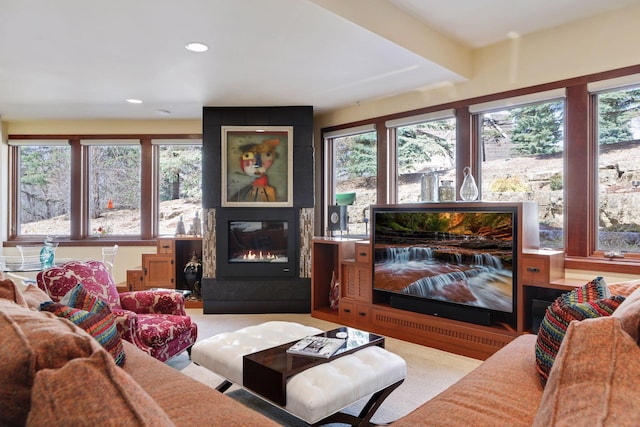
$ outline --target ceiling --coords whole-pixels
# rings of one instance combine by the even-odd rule
[[[625,0],[445,0],[115,0],[100,2],[82,0],[2,0],[0,7],[0,117],[6,121],[84,119],[201,119],[202,106],[240,106],[313,105],[317,113],[445,83],[460,82],[470,78],[470,50],[601,13],[639,1]],[[210,49],[204,53],[187,52],[184,44],[194,41],[206,43]],[[127,104],[129,97],[144,101],[140,104]]]

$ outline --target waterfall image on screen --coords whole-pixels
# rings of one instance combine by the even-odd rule
[[[514,295],[513,274],[514,212],[506,212],[386,211],[376,211],[373,237],[374,249],[374,290],[456,304],[478,307],[508,313],[513,312]]]

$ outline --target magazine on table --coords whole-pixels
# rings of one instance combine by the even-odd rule
[[[340,348],[345,344],[346,339],[326,337],[322,336],[308,336],[297,342],[288,349],[287,348],[287,353],[291,354],[316,357],[329,358]]]

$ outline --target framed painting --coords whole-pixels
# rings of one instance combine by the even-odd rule
[[[222,126],[221,160],[222,176],[222,207],[293,207],[293,126]]]

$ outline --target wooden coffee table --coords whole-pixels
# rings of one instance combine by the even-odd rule
[[[286,406],[286,385],[289,378],[314,366],[329,362],[346,355],[374,345],[384,348],[384,337],[364,331],[346,327],[341,327],[315,335],[317,336],[336,337],[337,332],[347,332],[346,344],[338,350],[329,358],[302,356],[289,354],[285,351],[297,341],[295,341],[243,356],[243,386],[265,398],[281,406]]]

